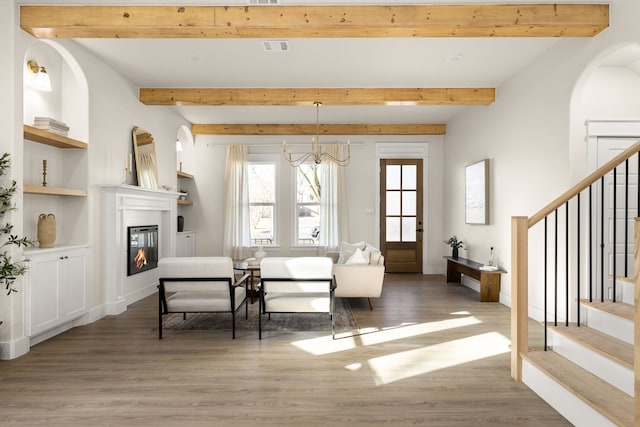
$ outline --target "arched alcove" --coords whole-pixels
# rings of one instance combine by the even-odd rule
[[[23,170],[22,185],[24,192],[23,202],[24,232],[30,239],[37,240],[37,226],[39,213],[53,213],[57,219],[57,231],[56,246],[66,246],[76,244],[86,244],[88,240],[87,187],[88,180],[89,100],[88,82],[80,65],[70,52],[59,42],[48,40],[35,40],[26,49],[23,62],[23,122],[25,126],[25,139],[23,147]],[[35,61],[39,67],[44,67],[51,81],[51,91],[43,91],[31,84],[34,76],[27,65],[28,61]],[[70,150],[67,140],[58,141],[59,129],[38,129],[33,120],[37,117],[45,117],[64,123],[68,126],[68,133],[61,132],[62,136],[70,138]]]
[[[595,120],[618,121],[640,121],[640,43],[627,43],[613,46],[595,57],[582,73],[574,86],[571,99],[570,120],[570,144],[573,180],[577,181],[597,167],[594,150],[588,143],[586,122]]]
[[[23,123],[32,125],[34,117],[49,117],[67,123],[69,127],[69,136],[78,140],[88,141],[89,135],[89,98],[88,83],[82,68],[69,51],[57,42],[49,40],[34,40],[26,50],[23,63]],[[30,60],[34,60],[41,66],[45,67],[51,81],[51,92],[45,92],[34,88],[30,83],[33,79],[34,74],[29,71],[26,63]]]

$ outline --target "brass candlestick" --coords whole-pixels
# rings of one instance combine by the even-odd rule
[[[42,186],[45,187],[47,186],[46,178],[47,172],[47,160],[43,160],[43,170],[42,175],[43,173],[43,179]]]

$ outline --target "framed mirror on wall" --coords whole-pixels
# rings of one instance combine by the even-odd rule
[[[135,160],[135,175],[137,179],[137,185],[142,188],[155,189],[159,189],[156,152],[153,137],[149,131],[137,126],[132,130],[133,141],[133,145]]]

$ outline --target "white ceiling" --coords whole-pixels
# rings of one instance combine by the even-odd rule
[[[290,50],[286,52],[266,52],[260,39],[76,39],[78,43],[104,61],[139,87],[423,87],[496,87],[499,100],[501,84],[557,42],[556,38],[353,38],[349,39],[289,39]],[[488,108],[481,106],[466,107],[410,106],[324,106],[320,114],[321,123],[446,123],[455,115],[468,108]],[[186,107],[153,107],[176,109],[190,123],[313,123],[316,119],[314,106],[226,106],[222,107],[190,106]],[[281,0],[281,5],[345,4],[337,0]],[[200,1],[139,0],[134,4],[204,4]],[[402,4],[473,3],[473,1],[429,0],[409,0]],[[104,0],[58,0],[55,4],[114,4]],[[249,0],[209,0],[208,5],[247,5]],[[348,4],[390,4],[380,0],[350,0]],[[24,4],[43,2],[35,0],[17,0]],[[461,55],[462,59],[457,61],[447,60],[454,55]],[[531,3],[527,0],[513,0],[509,3]],[[589,4],[598,0],[582,1]]]
[[[553,44],[557,39],[504,38],[500,39],[475,38],[439,39],[289,39],[290,50],[286,52],[266,52],[260,39],[77,39],[79,43],[140,87],[398,87],[496,87]],[[328,123],[445,123],[465,107],[394,106],[323,107],[320,121]],[[314,107],[212,107],[174,107],[191,123],[312,123],[315,119]],[[447,60],[454,55],[463,55],[459,61]]]

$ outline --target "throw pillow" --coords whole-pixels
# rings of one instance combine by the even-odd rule
[[[369,244],[367,244],[364,250],[365,256],[366,256],[370,259],[370,264],[374,265],[378,265],[380,263],[380,259],[382,255],[381,251],[374,247]]]
[[[340,245],[340,254],[337,264],[345,264],[348,259],[354,254],[357,249],[363,250],[365,246],[365,241],[354,243],[343,242],[342,241]]]
[[[360,248],[357,248],[353,255],[346,261],[347,266],[348,265],[364,265],[369,264],[369,259],[365,254]]]

